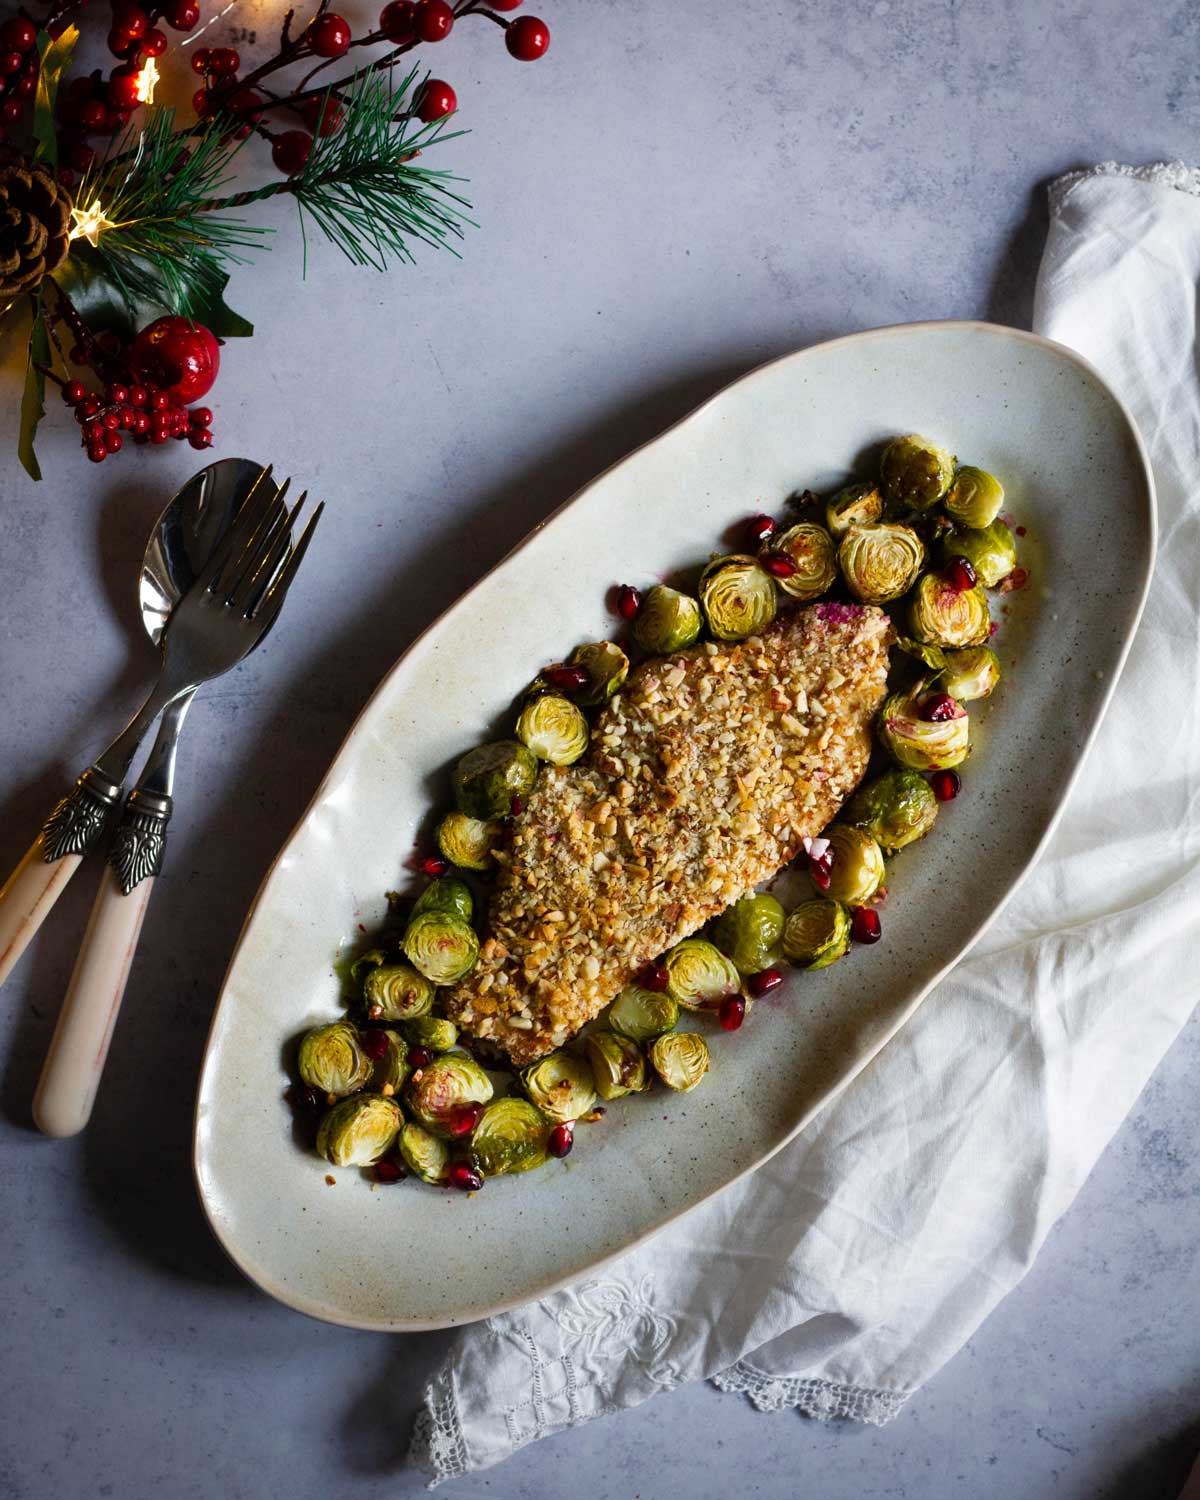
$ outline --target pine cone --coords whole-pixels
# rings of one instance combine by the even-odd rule
[[[0,165],[0,304],[34,288],[67,257],[71,198],[44,165],[27,166],[18,164]]]

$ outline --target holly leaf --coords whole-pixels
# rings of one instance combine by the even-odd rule
[[[72,24],[56,39],[52,39],[46,31],[39,31],[37,41],[40,63],[34,106],[33,132],[35,144],[34,161],[44,161],[56,169],[58,164],[57,135],[54,118],[58,88],[71,62],[74,50],[80,34],[78,28]]]
[[[194,287],[192,301],[194,320],[206,327],[219,339],[252,336],[253,324],[229,307],[224,299],[224,292],[229,280],[228,275],[222,274],[219,283],[213,283],[212,287],[202,286]]]
[[[111,279],[99,254],[88,243],[76,240],[68,260],[56,275],[78,311],[93,331],[111,330],[128,343],[138,330],[163,315],[180,312],[180,308],[146,298],[132,297],[128,290]],[[229,278],[225,273],[206,278],[194,277],[187,282],[189,315],[221,339],[251,336],[254,326],[225,303],[224,294]]]
[[[40,481],[42,477],[34,446],[37,429],[44,412],[45,377],[43,371],[50,364],[51,356],[49,341],[43,319],[40,294],[34,297],[33,316],[19,426],[18,455],[23,467],[33,480]]]

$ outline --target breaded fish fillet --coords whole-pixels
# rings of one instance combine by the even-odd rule
[[[861,779],[868,763],[873,718],[883,699],[893,628],[881,609],[820,603],[779,619],[763,634],[732,646],[709,644],[640,665],[595,721],[589,753],[572,767],[546,766],[497,857],[500,864],[480,960],[468,978],[445,995],[445,1011],[469,1034],[497,1042],[519,1066],[562,1044],[609,1003],[640,969],[794,859],[804,837],[819,834]]]

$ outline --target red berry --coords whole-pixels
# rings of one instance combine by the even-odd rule
[[[78,142],[70,148],[68,159],[72,168],[81,173],[89,170],[96,160],[96,152],[85,143]]]
[[[135,384],[128,387],[128,401],[134,408],[142,408],[146,406],[148,399],[148,393],[144,386]]]
[[[550,34],[547,25],[535,16],[525,15],[510,23],[507,28],[505,39],[507,50],[516,60],[531,61],[541,58],[550,46]]]
[[[417,36],[422,42],[433,43],[444,40],[449,34],[454,24],[454,13],[450,5],[443,0],[419,0],[415,8],[414,23]]]
[[[959,706],[953,697],[944,693],[931,695],[922,700],[919,710],[919,717],[926,722],[943,722],[955,719],[960,716]]]
[[[778,529],[778,523],[774,518],[764,513],[758,513],[747,519],[743,524],[741,529],[749,546],[756,548],[769,541]]]
[[[107,353],[115,355],[121,352],[122,345],[120,337],[114,332],[110,330],[104,330],[96,335],[95,342]]]
[[[89,460],[95,463],[103,462],[107,456],[108,450],[102,443],[97,445],[89,446],[87,451]]]
[[[934,773],[930,780],[931,787],[938,801],[943,802],[956,799],[961,789],[961,778],[955,770],[945,769]]]
[[[721,1028],[727,1031],[733,1031],[739,1029],[743,1023],[746,1011],[746,1000],[740,995],[731,995],[726,997],[721,1001],[718,1013],[718,1021]]]
[[[483,1105],[476,1101],[463,1105],[452,1112],[445,1125],[451,1137],[459,1137],[469,1135],[478,1123],[483,1113]]]
[[[113,430],[106,432],[104,441],[106,448],[109,453],[114,453],[119,452],[123,444],[123,440],[119,431]]]
[[[155,387],[150,391],[148,399],[150,409],[156,412],[165,410],[170,404],[170,399],[166,391]]]
[[[421,872],[432,878],[437,878],[445,875],[449,869],[449,864],[447,860],[439,856],[430,855],[422,859],[420,865]]]
[[[102,425],[106,431],[115,431],[120,425],[119,413],[115,411],[105,411],[100,418]]]
[[[491,0],[490,9],[501,12],[505,12],[518,9],[523,0]]]
[[[881,934],[881,924],[878,912],[868,906],[860,906],[854,909],[851,921],[851,935],[854,941],[864,944],[872,944],[880,940]]]
[[[562,664],[556,664],[545,669],[541,675],[549,685],[568,692],[581,689],[587,686],[589,679],[586,669],[580,666],[570,666]]]
[[[201,47],[192,54],[190,66],[197,74],[205,74],[210,68],[212,54],[209,48]]]
[[[115,31],[122,32],[132,39],[137,39],[144,35],[148,27],[148,15],[139,5],[123,5],[114,8],[112,26]]]
[[[752,996],[756,998],[766,994],[783,984],[783,974],[776,968],[767,968],[748,977],[747,986]]]
[[[163,31],[156,27],[148,30],[141,39],[139,49],[142,54],[148,57],[157,57],[163,53],[167,45],[167,37]]]
[[[272,145],[272,158],[276,168],[286,176],[292,176],[302,171],[312,151],[313,139],[307,132],[298,130],[289,130],[278,135]]]
[[[212,50],[210,64],[211,71],[231,77],[236,75],[241,65],[240,55],[236,49],[230,48],[220,48]]]
[[[86,388],[82,382],[77,380],[73,380],[66,383],[63,389],[63,399],[69,405],[74,406],[85,399],[87,393]]]
[[[69,188],[73,186],[76,180],[76,175],[72,169],[66,166],[59,168],[57,175],[57,179],[62,186]]]
[[[414,1070],[422,1068],[428,1065],[432,1058],[431,1050],[421,1046],[412,1046],[408,1052],[408,1062]]]
[[[90,445],[95,446],[103,443],[105,430],[102,423],[97,418],[92,418],[85,421],[82,425],[83,438]]]
[[[20,119],[22,111],[20,103],[13,99],[7,99],[0,106],[0,123],[7,125],[16,124]]]
[[[131,362],[134,373],[142,382],[153,382],[158,388],[151,400],[155,408],[169,404],[172,398],[180,402],[191,402],[204,396],[215,382],[220,364],[219,346],[213,334],[202,325],[192,323],[185,317],[168,315],[153,322],[136,335],[131,350]]]
[[[235,90],[222,100],[222,106],[227,112],[236,114],[253,124],[261,118],[261,107],[264,102],[263,96],[253,89],[242,89]]]
[[[26,17],[16,16],[6,21],[0,29],[0,47],[22,53],[30,51],[36,43],[36,27]]]
[[[760,559],[762,567],[773,576],[779,578],[790,578],[798,571],[798,566],[793,560],[782,553],[768,553]]]
[[[379,28],[387,39],[396,43],[406,43],[415,37],[415,17],[416,7],[412,0],[391,0],[380,13]]]
[[[138,96],[138,70],[123,68],[114,71],[108,82],[107,91],[109,105],[116,111],[136,108],[141,101]]]
[[[632,620],[636,615],[641,603],[641,597],[639,592],[635,587],[628,585],[620,585],[616,592],[615,605],[616,613],[626,620]]]
[[[975,569],[966,557],[956,556],[951,559],[944,572],[945,580],[958,592],[964,592],[974,587],[977,580]]]
[[[31,98],[36,91],[37,85],[37,77],[26,72],[17,82],[13,89],[15,96],[22,99]]]
[[[352,37],[350,26],[344,17],[333,13],[327,13],[316,18],[306,29],[305,38],[311,51],[317,55],[328,58],[335,58],[344,55],[350,46]]]
[[[99,399],[93,396],[88,396],[79,404],[77,409],[80,415],[85,418],[92,418],[100,409],[100,403]]]
[[[125,61],[131,57],[137,45],[136,41],[119,31],[110,30],[106,38],[106,44],[111,53],[116,57]]]
[[[107,111],[103,105],[97,101],[93,100],[83,105],[79,112],[79,123],[87,132],[95,132],[103,129],[108,119]]]
[[[17,72],[22,68],[24,60],[22,54],[12,50],[0,56],[0,72],[7,75]]]
[[[381,1161],[374,1164],[374,1175],[377,1181],[383,1184],[391,1184],[403,1180],[406,1174],[402,1168],[394,1162]]]
[[[200,13],[198,5],[192,0],[171,0],[164,14],[164,18],[172,28],[181,31],[190,31],[199,19]]]
[[[124,385],[117,383],[110,383],[105,390],[105,399],[109,404],[124,405],[128,400],[128,390]]]
[[[550,1155],[556,1158],[563,1158],[570,1154],[574,1143],[574,1127],[572,1122],[565,1122],[557,1125],[550,1131],[547,1142],[547,1150]]]
[[[188,415],[188,419],[193,426],[202,427],[210,427],[213,420],[213,412],[208,407],[194,407]]]
[[[127,430],[133,430],[137,414],[134,408],[130,405],[126,405],[121,408],[120,414],[120,428]]]
[[[192,95],[192,103],[194,111],[199,119],[204,119],[213,113],[218,106],[216,98],[205,88],[201,88]]]
[[[161,428],[155,428],[149,433],[150,442],[155,445],[160,445],[169,441],[169,433],[165,430]]]
[[[457,108],[457,97],[452,87],[443,80],[430,78],[421,90],[416,105],[416,114],[425,123],[432,123],[453,113]]]
[[[148,433],[150,426],[150,419],[146,412],[142,411],[136,411],[132,426],[132,430],[136,436],[142,436]]]
[[[454,1187],[462,1191],[470,1192],[481,1190],[484,1180],[480,1173],[465,1162],[455,1162],[448,1168],[448,1182]]]
[[[342,125],[345,113],[342,103],[334,96],[322,96],[305,101],[300,112],[305,123],[315,135],[328,136],[334,134]]]
[[[187,436],[187,440],[194,449],[203,450],[211,447],[213,440],[212,432],[206,428],[194,429],[190,433],[178,432],[174,435],[180,437]]]
[[[366,1029],[361,1034],[361,1045],[367,1056],[377,1061],[383,1058],[389,1050],[389,1041],[386,1033],[378,1029]]]
[[[669,986],[669,974],[665,965],[660,962],[654,962],[645,966],[637,975],[636,982],[640,988],[654,992],[664,992]]]

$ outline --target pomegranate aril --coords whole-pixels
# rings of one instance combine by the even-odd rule
[[[774,990],[783,983],[783,975],[778,969],[772,967],[750,975],[746,982],[752,996],[758,998]]]
[[[362,1033],[361,1042],[364,1052],[374,1060],[380,1060],[385,1056],[389,1048],[389,1041],[386,1033],[379,1029],[369,1029]]]
[[[760,547],[774,536],[778,529],[778,524],[774,518],[764,513],[760,513],[752,516],[742,524],[742,532],[748,544],[755,548]]]
[[[920,718],[926,722],[944,722],[960,717],[959,707],[955,699],[947,694],[934,694],[924,699],[919,707]]]
[[[951,559],[944,572],[945,580],[958,592],[964,592],[974,587],[977,580],[975,569],[966,557],[956,556]]]
[[[622,585],[617,588],[615,603],[616,613],[626,620],[632,620],[636,615],[640,606],[641,598],[639,591],[631,585]]]
[[[580,666],[571,666],[563,664],[555,664],[545,669],[541,675],[550,686],[566,691],[578,690],[587,686],[589,679],[586,669]]]
[[[409,1048],[407,1060],[414,1070],[422,1068],[428,1065],[432,1058],[432,1054],[429,1049],[421,1046],[414,1046]]]
[[[462,1106],[453,1113],[447,1122],[447,1128],[450,1134],[455,1137],[461,1137],[470,1134],[478,1123],[483,1113],[483,1104],[473,1102]]]
[[[828,852],[819,858],[809,857],[809,872],[812,880],[817,889],[826,893],[831,887],[832,857]]]
[[[466,1162],[456,1162],[451,1164],[448,1171],[448,1180],[449,1184],[459,1190],[468,1192],[477,1191],[482,1188],[484,1180],[481,1174]]]
[[[510,802],[510,816],[518,816],[523,810],[523,799],[518,795],[514,795]]]
[[[547,1150],[550,1155],[560,1159],[569,1155],[573,1147],[574,1139],[574,1126],[572,1122],[558,1124],[550,1131],[547,1142]]]
[[[294,1103],[297,1110],[305,1113],[314,1114],[325,1107],[325,1095],[311,1085],[297,1088],[294,1094]]]
[[[441,856],[429,856],[422,859],[420,867],[423,874],[433,878],[444,876],[449,871],[449,862]]]
[[[798,570],[798,566],[793,560],[782,553],[768,553],[760,559],[762,567],[773,576],[779,578],[788,578],[794,576]]]
[[[718,1021],[721,1028],[727,1031],[733,1031],[739,1029],[743,1023],[746,1011],[746,1001],[741,995],[732,995],[724,998],[721,1002],[718,1013]]]
[[[394,1162],[381,1161],[374,1164],[374,1174],[377,1181],[384,1184],[391,1184],[403,1180],[406,1174],[402,1168]]]
[[[669,974],[665,965],[659,962],[655,962],[645,966],[637,975],[637,984],[644,990],[655,992],[664,992],[669,986]]]
[[[854,909],[851,921],[851,935],[854,941],[865,944],[872,944],[880,940],[881,934],[881,922],[877,911],[870,907],[861,906]]]
[[[958,773],[950,768],[936,772],[930,779],[930,784],[935,796],[938,801],[943,802],[956,799],[961,789],[961,779]]]

